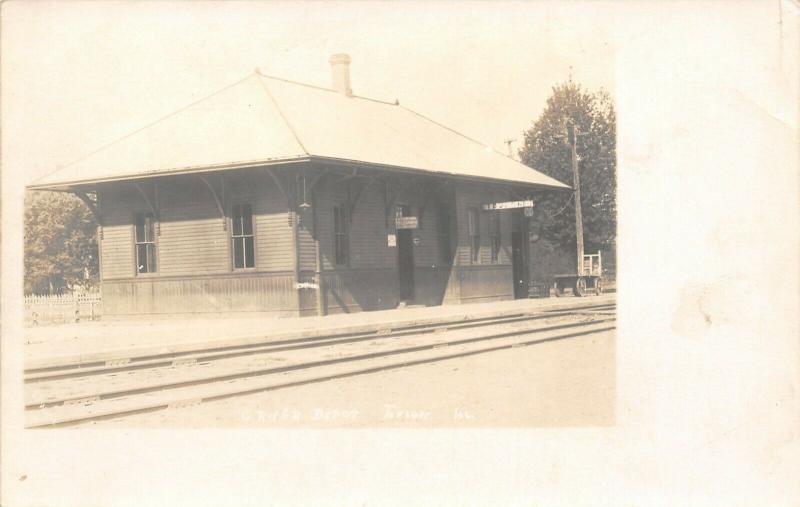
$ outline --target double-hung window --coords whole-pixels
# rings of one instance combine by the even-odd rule
[[[234,204],[232,210],[232,245],[233,265],[234,269],[242,269],[255,267],[255,255],[253,225],[252,209],[249,204]]]
[[[494,212],[491,216],[491,262],[496,263],[498,262],[501,243],[501,236],[500,217],[498,213]]]
[[[338,205],[333,207],[334,217],[334,259],[336,265],[344,266],[348,265],[349,259],[349,227],[347,214],[345,206]]]
[[[480,258],[480,246],[481,242],[480,235],[480,230],[479,217],[477,208],[470,208],[468,211],[468,232],[470,240],[471,260],[472,263],[478,263]]]
[[[157,271],[157,267],[154,219],[152,213],[137,213],[135,216],[134,238],[135,244],[136,268],[137,274],[154,273]]]

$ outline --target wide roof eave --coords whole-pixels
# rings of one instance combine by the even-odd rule
[[[467,175],[444,171],[379,164],[364,161],[321,156],[308,156],[213,165],[179,168],[171,168],[123,176],[107,177],[56,183],[28,184],[25,188],[32,190],[69,191],[78,187],[117,182],[138,180],[146,178],[172,176],[261,167],[308,162],[327,163],[339,165],[355,166],[385,171],[401,172],[407,174],[420,174],[450,178],[461,180],[517,186],[544,188],[554,190],[571,190],[569,185],[558,186],[539,182],[523,181],[489,177]]]

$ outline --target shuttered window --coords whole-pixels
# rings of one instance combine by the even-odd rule
[[[500,217],[498,213],[494,212],[491,216],[491,262],[496,263],[498,262],[501,243],[501,236]]]
[[[255,267],[255,261],[254,257],[255,247],[254,242],[252,208],[249,204],[235,204],[232,210],[232,245],[233,265],[234,269],[242,269]]]
[[[335,264],[343,266],[348,265],[349,259],[349,227],[346,210],[344,206],[334,206],[334,252]]]
[[[475,207],[468,210],[468,232],[470,240],[471,260],[472,263],[479,263],[480,245],[480,232],[478,211]]]
[[[149,273],[153,273],[157,271],[156,249],[154,219],[152,213],[137,213],[135,216],[135,233],[136,269],[138,274]]]

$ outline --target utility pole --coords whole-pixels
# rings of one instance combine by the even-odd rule
[[[578,276],[583,274],[583,257],[584,251],[583,230],[581,204],[580,179],[576,147],[577,143],[578,131],[577,127],[571,123],[568,127],[568,135],[571,146],[571,160],[573,175],[575,202],[576,237],[577,267]]]
[[[511,158],[515,158],[512,154],[512,149],[511,147],[512,143],[516,141],[516,139],[512,138],[511,138],[503,140],[506,145],[507,143],[508,155]]]

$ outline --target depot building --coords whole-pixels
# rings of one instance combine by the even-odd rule
[[[349,56],[336,54],[330,59],[333,82],[331,89],[270,77],[258,71],[29,185],[29,189],[76,193],[89,207],[97,220],[103,307],[106,316],[257,312],[279,315],[310,315],[396,308],[403,304],[433,305],[501,300],[527,296],[528,262],[527,216],[543,192],[567,191],[571,188],[403,105],[354,95],[350,89]]]

